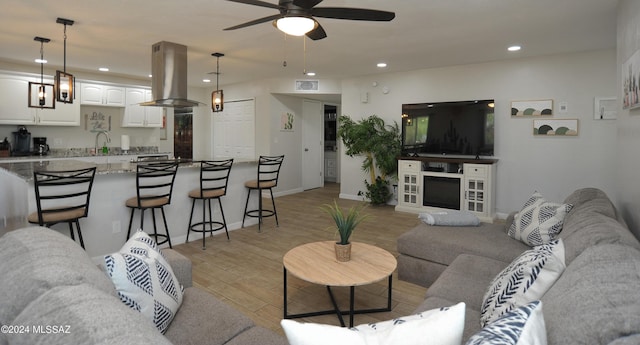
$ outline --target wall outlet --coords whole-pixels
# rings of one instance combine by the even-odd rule
[[[112,232],[113,234],[120,233],[121,231],[121,222],[119,221],[112,221]]]
[[[53,143],[54,146],[57,147],[61,147],[63,144],[63,142],[61,138],[54,138]]]

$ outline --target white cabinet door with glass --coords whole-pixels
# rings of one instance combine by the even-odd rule
[[[417,161],[401,160],[398,163],[398,176],[399,180],[398,201],[398,206],[403,207],[418,208],[422,207],[421,195],[422,190],[421,183],[421,162]]]
[[[481,218],[488,219],[492,219],[494,210],[493,191],[493,165],[487,164],[464,164],[464,180],[465,196],[464,209],[475,213]]]

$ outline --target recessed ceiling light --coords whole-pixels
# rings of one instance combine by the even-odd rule
[[[45,59],[38,59],[40,58],[34,60],[36,61],[34,62],[39,63],[47,63],[47,60]]]
[[[205,83],[209,83],[212,81],[209,79],[203,79],[202,81]]]
[[[377,63],[377,67],[382,68],[388,67],[387,66],[387,64],[383,62],[379,63]]]
[[[152,74],[149,74],[148,77],[151,78],[152,78]]]
[[[513,46],[508,47],[508,51],[513,52],[521,50],[521,46],[517,45],[513,45]]]
[[[110,69],[105,67],[101,67],[97,70],[104,72],[108,72],[109,70]]]

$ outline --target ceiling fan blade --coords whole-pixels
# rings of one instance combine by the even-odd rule
[[[293,0],[293,4],[296,6],[306,9],[310,9],[315,6],[322,2],[324,0]]]
[[[261,18],[241,24],[234,26],[223,29],[226,31],[229,30],[233,30],[242,28],[258,24],[272,21],[278,19],[282,17],[282,15],[279,14],[266,17]]]
[[[317,22],[317,27],[313,30],[307,33],[306,36],[311,39],[314,40],[319,40],[327,37],[326,33],[322,26],[318,23]]]
[[[264,7],[276,9],[279,9],[279,6],[277,4],[273,4],[258,0],[226,0],[229,1],[239,3]]]
[[[331,18],[336,19],[358,20],[369,21],[390,21],[396,17],[394,12],[367,9],[336,7],[322,7],[320,8],[314,8],[310,9],[310,14],[315,17]]]

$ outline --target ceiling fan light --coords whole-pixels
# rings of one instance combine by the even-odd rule
[[[292,16],[290,17],[284,17],[276,20],[276,27],[280,30],[289,35],[294,36],[302,36],[311,31],[317,26],[316,21],[308,17],[296,17]]]

